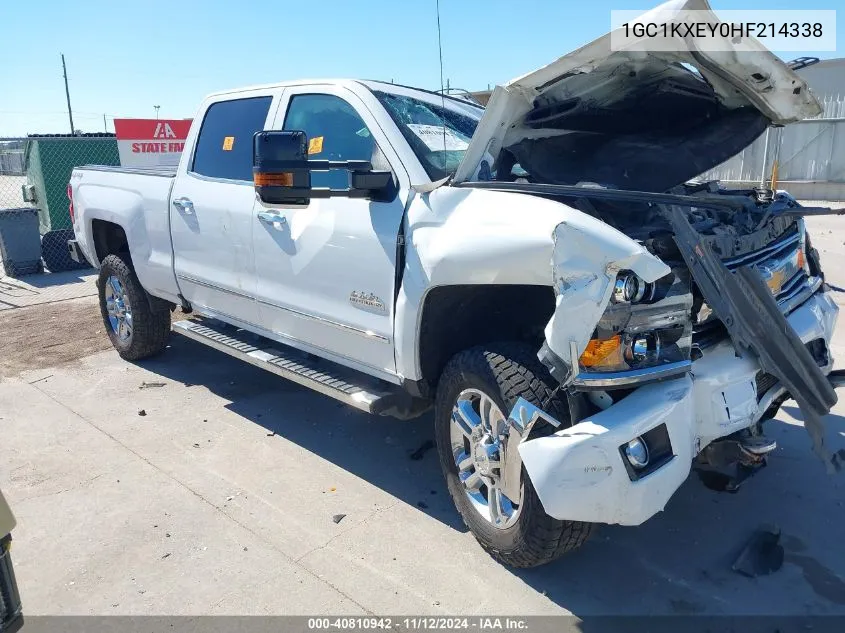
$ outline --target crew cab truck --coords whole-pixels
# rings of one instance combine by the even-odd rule
[[[614,52],[607,35],[549,65],[496,89],[486,109],[462,99],[377,81],[306,80],[213,94],[200,105],[176,170],[88,166],[73,170],[69,186],[75,236],[68,248],[99,266],[100,309],[110,338],[123,359],[137,360],[163,351],[171,331],[170,311],[176,306],[198,317],[173,323],[172,330],[370,413],[413,418],[433,406],[436,444],[449,492],[466,524],[487,552],[514,567],[542,564],[584,543],[597,523],[639,525],[662,509],[694,467],[716,474],[732,489],[760,467],[774,447],[762,428],[790,395],[802,408],[817,452],[832,470],[839,464],[820,434],[822,419],[834,402],[839,379],[828,347],[838,315],[801,216],[829,210],[803,208],[784,191],[734,190],[690,180],[738,152],[773,124],[782,125],[819,113],[817,101],[794,71],[758,44],[753,54]]]

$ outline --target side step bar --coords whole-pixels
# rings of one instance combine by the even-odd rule
[[[216,322],[182,320],[172,324],[173,331],[232,356],[371,414],[383,414],[410,397],[398,388],[377,379],[369,377],[326,360],[312,356],[237,328]]]

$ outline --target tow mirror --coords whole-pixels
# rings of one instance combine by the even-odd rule
[[[392,173],[388,171],[373,171],[370,161],[333,161],[308,159],[308,137],[304,131],[262,131],[255,134],[253,148],[253,172],[255,189],[262,202],[273,204],[308,204],[311,198],[327,198],[337,196],[362,198],[383,199],[392,193],[394,186]],[[346,189],[316,188],[311,187],[311,171],[328,171],[334,169],[348,169],[350,186]]]

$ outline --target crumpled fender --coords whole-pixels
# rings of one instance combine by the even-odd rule
[[[653,282],[669,273],[670,268],[641,245],[617,230],[605,226],[606,230],[600,232],[588,230],[565,221],[557,225],[553,232],[554,244],[552,262],[554,289],[556,297],[555,310],[545,329],[545,343],[537,356],[549,369],[555,379],[566,387],[578,374],[578,359],[588,343],[597,323],[609,303],[618,271],[631,270],[647,282]]]

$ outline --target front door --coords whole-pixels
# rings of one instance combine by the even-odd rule
[[[252,181],[252,141],[254,133],[263,129],[272,118],[270,113],[273,96],[267,92],[246,98],[213,102],[205,109],[193,156],[181,164],[171,194],[171,228],[175,272],[181,293],[198,311],[238,324],[255,324],[258,320],[255,298],[255,275],[252,241],[254,209],[256,198]]]
[[[396,179],[396,195],[388,202],[338,197],[311,200],[307,205],[267,205],[258,201],[253,224],[253,237],[257,283],[256,294],[262,327],[274,333],[280,340],[382,378],[396,381],[393,338],[394,294],[397,238],[409,189],[408,175],[364,101],[345,87],[303,86],[286,89],[273,129],[302,130],[309,136],[309,156],[316,160],[369,160],[377,170],[391,169]],[[313,172],[312,187],[347,188],[348,171]]]

